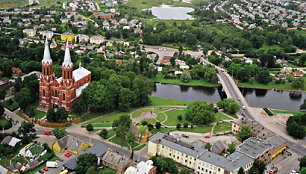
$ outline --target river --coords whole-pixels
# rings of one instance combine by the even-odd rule
[[[257,107],[264,107],[277,109],[292,110],[299,110],[299,106],[303,103],[303,101],[306,97],[306,92],[301,92],[279,91],[275,90],[255,89],[240,88],[241,92],[245,97],[250,106]],[[164,98],[175,99],[190,101],[194,101],[198,100],[207,102],[212,103],[217,103],[221,98],[225,98],[227,96],[221,91],[221,87],[216,87],[212,88],[208,87],[198,87],[184,86],[168,84],[155,83],[154,90],[152,93],[152,96],[160,97]]]

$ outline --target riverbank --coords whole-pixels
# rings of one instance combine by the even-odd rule
[[[291,84],[293,83],[287,81],[283,84],[284,83],[276,84],[274,82],[270,82],[266,84],[262,84],[258,83],[255,79],[250,79],[249,82],[243,82],[245,83],[240,82],[238,83],[238,87],[245,88],[265,89],[274,89],[279,90],[292,91],[305,92],[306,90],[306,77],[303,77],[304,81],[304,85],[302,89],[296,89],[292,88]]]
[[[180,81],[180,79],[164,79],[162,76],[162,74],[157,74],[156,77],[150,79],[154,82],[157,83],[171,84],[175,85],[192,86],[210,87],[217,87],[220,85],[216,83],[212,83],[205,81],[207,80],[202,79],[198,80],[191,80],[190,82],[186,83]]]

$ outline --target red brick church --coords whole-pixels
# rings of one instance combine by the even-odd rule
[[[71,59],[68,42],[67,40],[65,51],[64,61],[62,64],[62,77],[56,78],[52,71],[52,61],[49,49],[48,43],[47,39],[45,43],[44,56],[42,62],[42,73],[40,77],[39,84],[39,99],[41,108],[49,108],[53,107],[55,108],[59,107],[63,107],[70,112],[72,111],[72,105],[75,100],[78,99],[83,89],[88,86],[91,81],[91,72],[81,66],[80,62],[79,68],[73,71],[73,62],[72,64]]]

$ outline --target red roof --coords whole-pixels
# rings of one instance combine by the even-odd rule
[[[15,72],[20,71],[20,69],[16,67],[12,67],[12,71],[13,71]]]
[[[296,71],[295,73],[294,71],[294,76],[303,76],[303,71]]]

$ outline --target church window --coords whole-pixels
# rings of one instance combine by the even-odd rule
[[[49,68],[47,68],[47,75],[49,75]]]
[[[45,96],[45,90],[43,90],[43,96]]]
[[[55,97],[57,97],[57,90],[55,90]]]
[[[63,100],[65,100],[65,93],[63,93]]]
[[[69,79],[70,78],[69,75],[69,71],[67,71],[68,75],[67,79],[68,78]]]

